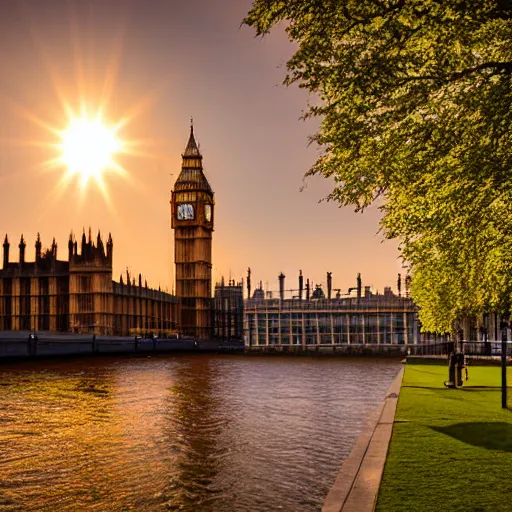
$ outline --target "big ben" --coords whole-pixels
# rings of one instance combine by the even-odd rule
[[[205,339],[211,335],[211,308],[212,304],[211,283],[212,255],[212,235],[214,224],[214,194],[203,172],[202,157],[194,137],[192,124],[189,139],[182,157],[182,168],[171,195],[171,225],[174,230],[176,278],[176,294],[182,302],[181,327],[184,334]]]

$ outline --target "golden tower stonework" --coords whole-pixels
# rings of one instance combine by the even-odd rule
[[[202,157],[194,137],[192,125],[190,135],[185,151],[182,155],[182,169],[172,191],[171,200],[171,224],[175,234],[176,295],[181,299],[181,327],[184,334],[204,339],[211,336],[212,301],[211,284],[212,254],[212,234],[214,226],[214,194],[203,172]]]

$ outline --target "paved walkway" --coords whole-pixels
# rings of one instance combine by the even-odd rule
[[[405,367],[404,365],[399,372],[387,392],[376,422],[359,436],[351,453],[344,463],[323,505],[322,512],[372,512],[375,508],[376,503],[392,432],[397,403]]]

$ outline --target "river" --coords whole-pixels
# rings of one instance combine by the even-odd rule
[[[276,511],[307,512],[320,510],[323,501],[354,441],[376,409],[401,365],[395,360],[376,359],[210,355],[162,355],[150,357],[94,357],[1,363],[0,374],[0,512],[61,511],[137,512],[142,511],[269,512]]]

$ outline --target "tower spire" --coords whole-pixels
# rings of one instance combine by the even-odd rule
[[[183,154],[183,157],[201,157],[194,135],[193,126],[193,118],[191,118],[190,132],[189,139],[187,145]]]

